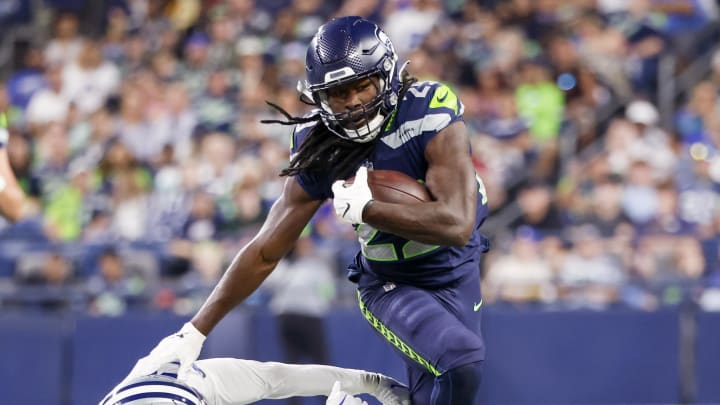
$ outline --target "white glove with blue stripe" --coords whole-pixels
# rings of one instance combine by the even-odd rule
[[[326,405],[368,405],[366,402],[347,393],[342,390],[340,381],[336,381],[333,386],[331,391],[327,398]]]

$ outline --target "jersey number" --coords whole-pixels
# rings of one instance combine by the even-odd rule
[[[403,259],[411,259],[438,249],[441,246],[426,244],[410,240],[405,243],[402,248],[399,255],[394,243],[372,243],[379,231],[376,229],[366,224],[360,224],[356,230],[361,247],[361,252],[368,260],[389,262],[396,261]]]
[[[410,240],[405,243],[399,255],[394,243],[372,243],[380,231],[366,224],[360,224],[356,229],[358,240],[361,246],[361,252],[368,260],[389,262],[398,261],[402,259],[410,259],[434,251],[441,246],[426,244]],[[476,178],[478,185],[478,191],[481,197],[481,204],[486,205],[488,201],[486,189],[482,180],[476,173]]]

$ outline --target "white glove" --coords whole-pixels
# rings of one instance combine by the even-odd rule
[[[192,364],[198,357],[206,337],[200,332],[190,322],[186,322],[179,331],[162,339],[154,349],[146,356],[142,358],[137,362],[124,381],[137,377],[152,374],[168,363],[179,361],[180,365],[178,373],[178,379],[189,371]]]
[[[408,388],[403,384],[392,378],[379,373],[373,373],[377,377],[372,380],[377,381],[375,389],[368,391],[384,405],[410,405],[410,393]]]
[[[367,167],[361,166],[356,173],[354,180],[352,184],[346,184],[344,180],[339,180],[333,183],[332,188],[334,196],[333,203],[336,214],[343,220],[352,224],[359,224],[363,223],[362,214],[365,207],[373,198],[367,182]]]
[[[327,398],[326,405],[368,405],[366,402],[347,393],[341,390],[341,382],[336,381],[333,386],[331,391]]]

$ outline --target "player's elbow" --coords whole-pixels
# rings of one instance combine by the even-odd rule
[[[452,225],[447,227],[447,240],[446,245],[457,247],[461,247],[465,246],[469,242],[472,235],[473,228],[471,223],[469,224],[461,218],[457,218],[453,221]]]
[[[455,247],[463,247],[467,245],[470,240],[472,233],[471,231],[469,232],[464,229],[460,229],[455,232],[449,236],[449,241],[448,245]]]

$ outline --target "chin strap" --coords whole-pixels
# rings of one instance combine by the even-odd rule
[[[347,134],[347,139],[359,143],[366,143],[371,141],[377,137],[381,130],[382,126],[385,121],[385,116],[378,112],[372,119],[368,120],[366,124],[356,129],[348,129],[341,126],[342,130]],[[354,133],[358,135],[357,137],[352,137],[348,135]]]

